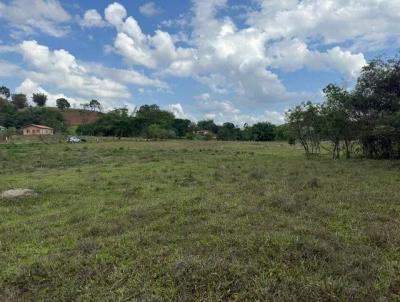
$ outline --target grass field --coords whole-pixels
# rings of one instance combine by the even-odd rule
[[[267,301],[373,301],[400,300],[400,161],[341,160],[336,161],[326,158],[306,160],[301,149],[282,143],[259,143],[180,141],[142,142],[120,140],[76,145],[37,142],[0,145],[0,191],[15,188],[31,188],[38,192],[38,196],[19,200],[0,200],[0,300],[25,301],[170,301]]]

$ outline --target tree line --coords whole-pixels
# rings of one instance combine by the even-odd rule
[[[56,108],[46,107],[48,98],[46,94],[40,93],[34,93],[31,97],[32,102],[35,106],[29,104],[27,94],[19,93],[11,94],[10,89],[4,86],[0,86],[0,126],[4,127],[10,130],[9,133],[15,133],[17,129],[29,124],[42,124],[53,128],[59,132],[64,132],[68,129],[61,111],[62,111],[72,108],[68,100],[64,98],[60,98],[56,100]],[[86,104],[82,104],[83,109],[94,111],[101,111],[102,107],[99,101],[95,100],[92,100]]]
[[[323,91],[326,99],[320,103],[302,103],[286,112],[286,124],[278,126],[265,122],[241,128],[230,122],[218,125],[212,120],[203,120],[195,123],[187,119],[176,118],[171,112],[160,109],[158,105],[144,105],[130,113],[125,108],[117,109],[104,114],[94,123],[79,126],[77,132],[81,135],[158,138],[163,139],[172,138],[262,141],[287,140],[292,144],[299,142],[308,157],[319,155],[323,150],[328,151],[336,158],[363,155],[369,158],[400,158],[400,57],[389,59],[375,59],[363,68],[352,91],[345,89],[335,84],[329,84]],[[67,129],[61,111],[70,108],[69,101],[63,98],[57,100],[58,110],[46,107],[47,96],[41,93],[32,94],[32,100],[36,107],[28,106],[26,94],[11,94],[9,88],[2,86],[0,90],[0,126],[19,128],[27,124],[34,123],[44,124],[62,132]],[[87,110],[102,111],[101,104],[96,99],[82,105]]]
[[[347,90],[331,83],[324,89],[325,99],[324,103],[303,103],[290,110],[286,114],[289,136],[296,140],[302,145],[307,156],[319,155],[322,149],[326,149],[331,153],[333,158],[338,158],[342,156],[349,158],[354,155],[362,155],[366,157],[379,159],[400,158],[400,57],[386,60],[382,59],[375,59],[363,68],[353,90]]]
[[[191,139],[196,139],[240,140],[271,141],[277,139],[286,139],[285,134],[285,126],[276,126],[268,122],[258,123],[252,126],[245,125],[243,129],[236,126],[232,123],[225,123],[222,125],[218,125],[212,120],[203,120],[195,123],[187,119],[180,119],[175,117],[171,112],[160,109],[160,107],[155,105],[144,105],[130,113],[125,109],[117,109],[102,115],[94,124],[80,125],[77,130],[80,135],[103,136],[126,137],[142,137],[154,139],[184,138]]]

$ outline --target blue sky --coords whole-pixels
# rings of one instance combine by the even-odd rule
[[[0,84],[10,87],[13,91],[25,93],[42,92],[48,94],[50,106],[60,97],[67,97],[75,108],[92,99],[98,99],[106,109],[125,107],[132,109],[143,104],[155,103],[172,112],[178,117],[196,120],[211,118],[219,123],[231,121],[239,125],[267,120],[277,124],[284,121],[284,112],[293,105],[306,100],[321,101],[321,89],[332,82],[351,88],[362,67],[373,57],[383,54],[392,55],[396,53],[400,42],[400,1],[396,0],[302,0],[172,0],[166,1],[122,0],[117,2],[104,0],[90,1],[32,0],[0,0]]]

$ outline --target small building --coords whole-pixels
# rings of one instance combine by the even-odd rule
[[[6,131],[7,129],[7,128],[0,125],[0,133],[2,131]]]
[[[43,125],[38,125],[30,124],[32,125],[28,125],[22,128],[23,134],[23,135],[28,136],[33,136],[50,135],[54,135],[54,129]]]
[[[195,132],[197,135],[204,136],[212,135],[213,133],[211,131],[207,130],[200,130]]]

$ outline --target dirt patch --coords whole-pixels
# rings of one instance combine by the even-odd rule
[[[17,198],[21,198],[33,196],[37,195],[38,194],[34,191],[30,189],[25,189],[17,188],[19,189],[14,189],[5,191],[1,194],[1,198],[10,199]]]

